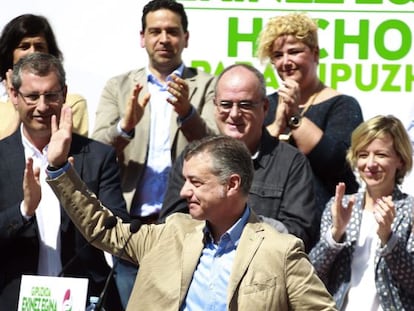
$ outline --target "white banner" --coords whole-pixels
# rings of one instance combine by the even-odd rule
[[[85,311],[87,293],[88,279],[84,278],[52,277],[45,276],[23,275],[22,277],[18,307],[18,311]]]
[[[271,66],[259,63],[255,56],[257,35],[270,17],[296,11],[308,12],[310,16],[319,20],[319,34],[321,53],[319,70],[321,79],[328,85],[357,99],[361,105],[365,120],[377,114],[394,114],[408,127],[414,116],[414,45],[413,41],[414,19],[414,0],[180,0],[186,9],[189,21],[190,40],[183,56],[186,65],[198,67],[212,74],[218,74],[224,67],[237,62],[248,62],[262,70],[266,76],[269,93],[278,87],[278,77]],[[0,24],[1,29],[11,18],[23,13],[42,14],[50,20],[65,58],[65,66],[68,76],[69,92],[81,94],[87,99],[90,119],[90,127],[92,131],[97,104],[105,83],[110,77],[147,64],[147,54],[140,46],[141,14],[147,0],[79,0],[65,1],[43,0],[19,0],[2,8]]]

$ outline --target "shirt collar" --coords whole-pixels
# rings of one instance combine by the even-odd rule
[[[21,124],[20,127],[20,131],[22,139],[22,143],[25,151],[25,155],[26,159],[30,157],[34,159],[41,159],[42,161],[47,160],[47,155],[48,145],[47,145],[40,151],[30,142],[24,134],[23,128],[23,124]]]
[[[151,72],[148,66],[146,69],[147,79],[147,81],[150,83],[155,84],[159,86],[163,86],[163,85]],[[167,80],[168,81],[172,80],[171,79],[171,75],[174,74],[180,77],[182,77],[184,69],[184,63],[181,63],[181,65],[175,69],[172,73],[168,75]]]
[[[242,215],[233,226],[226,231],[220,238],[220,242],[224,236],[228,236],[234,245],[237,245],[239,241],[244,228],[249,218],[250,214],[250,209],[247,205]],[[213,241],[213,239],[210,231],[208,226],[205,226],[204,231],[205,236],[208,240]]]

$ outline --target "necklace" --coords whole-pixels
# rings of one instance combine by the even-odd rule
[[[325,90],[325,86],[320,80],[316,89],[316,91],[313,95],[312,94],[310,99],[302,108],[302,110],[300,114],[303,118],[303,116],[306,112],[316,101],[316,100],[322,91],[324,88]]]

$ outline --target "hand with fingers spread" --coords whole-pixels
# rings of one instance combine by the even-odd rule
[[[26,162],[26,166],[24,171],[23,188],[23,192],[24,196],[23,205],[24,210],[23,211],[26,216],[33,216],[40,202],[41,198],[41,189],[39,177],[40,175],[40,167],[33,167],[33,158],[28,158]]]
[[[191,110],[191,106],[189,100],[189,87],[186,81],[178,76],[172,73],[171,77],[171,81],[167,82],[168,89],[167,89],[170,94],[171,92],[172,97],[168,98],[167,101],[169,103],[174,107],[174,109],[181,118],[185,118],[189,114]]]
[[[352,196],[348,202],[347,206],[343,206],[342,202],[345,192],[345,187],[346,189],[345,183],[337,183],[334,202],[331,207],[332,219],[332,226],[331,230],[333,238],[337,242],[339,242],[346,230],[347,225],[348,225],[351,218],[352,210],[353,206],[355,202],[355,198]]]
[[[58,168],[62,166],[67,162],[70,148],[72,140],[72,112],[70,107],[63,106],[61,111],[60,120],[58,124],[55,114],[52,116],[51,123],[51,129],[52,133],[49,144],[47,153],[49,165]]]
[[[392,200],[392,196],[385,196],[377,200],[374,208],[374,216],[378,224],[377,234],[381,241],[381,245],[384,246],[388,241],[391,235],[392,230],[391,226],[394,220],[396,211],[395,210],[395,206]]]
[[[148,103],[150,99],[150,94],[145,94],[141,102],[138,101],[139,95],[143,88],[142,84],[136,84],[132,92],[131,98],[129,100],[126,108],[125,115],[122,119],[120,124],[123,131],[128,133],[132,131],[142,118],[144,111],[145,107]]]

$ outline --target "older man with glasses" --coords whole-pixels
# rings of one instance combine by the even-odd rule
[[[269,105],[267,98],[264,77],[258,70],[251,66],[243,64],[237,64],[226,68],[218,78],[215,90],[215,120],[220,133],[243,141],[251,153],[254,164],[254,177],[248,198],[248,205],[266,221],[270,222],[280,231],[290,233],[302,239],[305,245],[306,250],[309,251],[316,241],[320,223],[320,219],[315,219],[316,212],[314,201],[313,178],[310,166],[305,156],[295,148],[270,136],[263,124]],[[188,212],[187,202],[179,196],[180,190],[185,181],[182,174],[183,157],[179,157],[175,163],[169,177],[169,183],[160,216],[160,222],[164,221],[167,216],[175,212]]]
[[[4,252],[0,259],[0,310],[17,310],[20,282],[22,274],[56,276],[60,274],[88,278],[89,282],[89,295],[98,296],[105,286],[105,280],[110,270],[101,251],[89,245],[72,223],[67,215],[60,207],[59,201],[45,181],[45,171],[47,164],[47,156],[52,130],[51,125],[52,115],[59,117],[66,98],[67,87],[65,80],[65,72],[60,61],[52,54],[34,53],[22,58],[14,65],[10,97],[21,121],[21,125],[14,133],[0,141],[0,243]],[[117,215],[128,221],[128,216],[120,185],[119,172],[115,150],[111,147],[79,135],[74,134],[69,153],[74,159],[74,167],[89,186],[112,211]],[[40,175],[41,199],[39,204],[30,204],[26,194],[27,186],[23,181],[24,168],[29,162]],[[111,310],[121,310],[121,305],[115,285],[111,280],[106,309]]]

